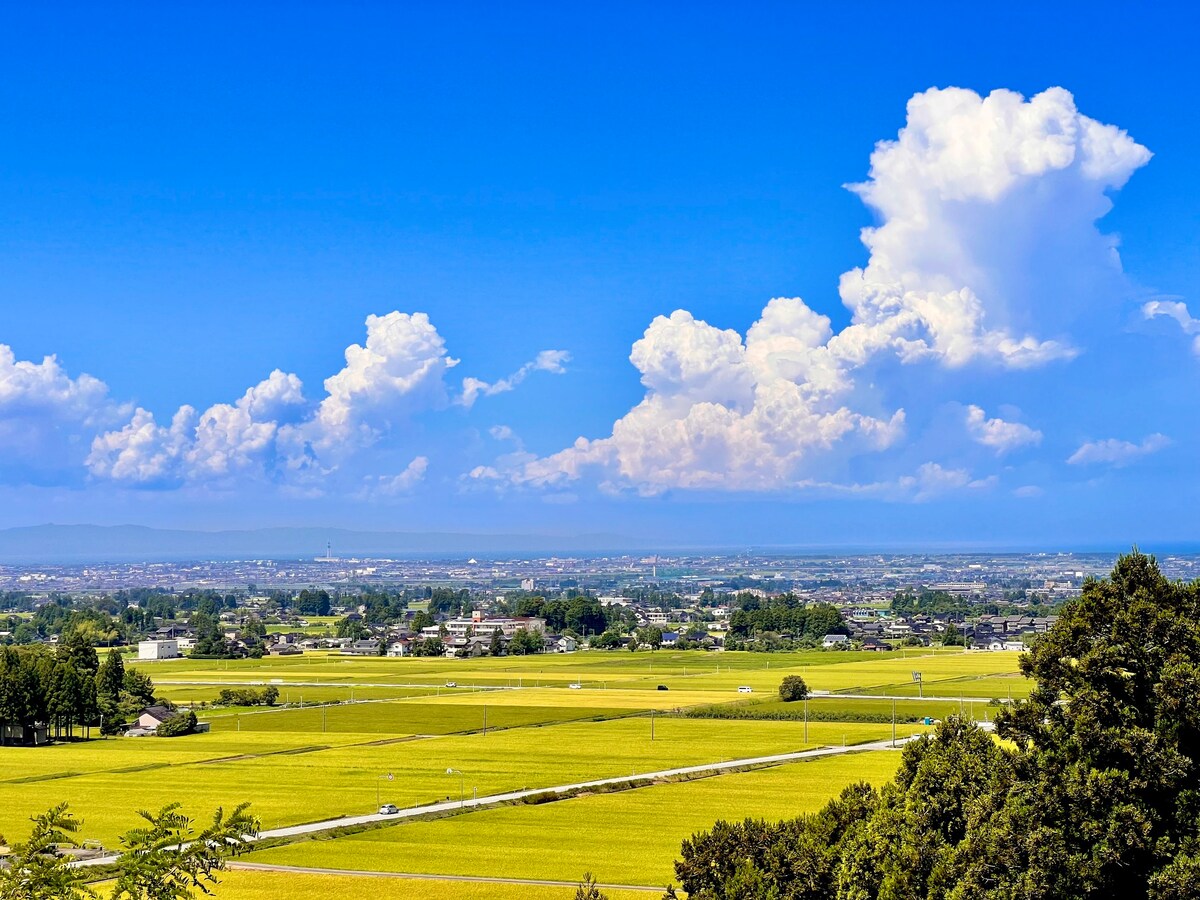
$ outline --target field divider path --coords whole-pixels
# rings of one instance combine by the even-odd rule
[[[599,779],[563,785],[520,790],[455,801],[448,801],[403,808],[392,814],[375,813],[356,816],[346,816],[261,831],[253,840],[301,837],[349,827],[385,824],[432,815],[482,809],[532,798],[558,794],[568,795],[589,789],[625,785],[641,786],[640,782],[654,783],[661,779],[692,775],[701,775],[758,766],[768,766],[853,753],[898,749],[917,736],[856,744],[721,761]],[[73,864],[82,867],[114,863],[118,856],[111,854]]]

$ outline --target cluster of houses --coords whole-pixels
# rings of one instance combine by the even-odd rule
[[[468,616],[456,617],[413,631],[410,620],[384,626],[363,624],[367,636],[356,638],[309,634],[303,631],[268,631],[262,650],[271,655],[289,656],[316,650],[336,651],[349,655],[403,657],[414,655],[430,637],[440,639],[447,657],[475,657],[492,653],[498,640],[501,653],[508,653],[515,635],[522,630],[543,639],[543,652],[574,652],[583,643],[576,636],[547,633],[544,618],[497,616],[478,609]],[[963,621],[952,620],[948,615],[895,613],[876,605],[867,606],[845,603],[839,607],[849,635],[826,635],[820,645],[829,649],[860,647],[867,650],[886,651],[902,645],[941,643],[951,625],[968,648],[980,650],[1023,650],[1026,637],[1046,632],[1056,620],[1055,616],[1009,615],[983,615]],[[701,645],[707,649],[721,649],[732,606],[653,607],[625,597],[599,597],[601,604],[619,605],[630,612],[639,627],[654,626],[661,630],[663,647],[673,647],[683,638],[682,627],[690,623],[701,623]],[[195,644],[195,632],[187,624],[169,624],[157,629],[138,645],[140,660],[169,659],[187,655]],[[223,635],[236,651],[240,642],[240,626],[249,611],[228,609],[222,616]],[[344,612],[346,620],[362,622],[362,611],[353,609]],[[304,627],[309,623],[293,617],[287,625]],[[524,640],[524,653],[533,651]]]
[[[1057,620],[1057,616],[1006,615],[984,615],[964,621],[952,621],[949,616],[922,613],[907,615],[887,615],[875,607],[861,607],[843,611],[843,617],[854,639],[866,650],[889,650],[902,643],[927,645],[941,642],[950,626],[954,627],[968,648],[975,650],[1024,650],[1027,636],[1045,633]]]

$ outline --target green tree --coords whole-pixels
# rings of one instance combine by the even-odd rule
[[[525,655],[531,653],[541,653],[545,648],[545,640],[544,635],[540,629],[531,630],[524,627],[516,630],[510,640],[509,651],[511,655]]]
[[[959,628],[953,623],[948,623],[942,636],[942,643],[946,646],[960,646],[965,644],[965,640]]]
[[[950,717],[931,735],[906,745],[897,777],[878,792],[866,792],[857,803],[844,796],[813,816],[776,824],[723,822],[685,842],[676,870],[691,900],[729,900],[733,897],[830,898],[837,900],[1176,900],[1196,896],[1200,875],[1200,584],[1169,583],[1152,558],[1136,552],[1118,559],[1109,579],[1087,581],[1080,597],[1064,606],[1060,619],[1019,661],[1023,673],[1035,681],[1028,700],[999,711],[994,722],[1002,744],[970,723]]]
[[[802,677],[797,675],[789,675],[784,677],[779,687],[778,692],[781,700],[785,702],[792,702],[806,699],[808,695],[808,688]]]
[[[349,638],[356,641],[368,637],[368,630],[361,620],[356,618],[352,619],[347,616],[337,621],[335,628],[335,633],[338,638]]]
[[[110,649],[100,666],[96,676],[97,694],[100,700],[110,702],[114,704],[118,703],[125,683],[125,669],[122,655],[117,649]]]
[[[489,656],[497,657],[502,655],[504,650],[502,630],[496,627],[492,632],[489,647]]]
[[[663,638],[662,630],[656,626],[652,625],[637,630],[636,635],[636,641],[639,646],[645,646],[649,647],[653,650],[657,650],[661,647]]]

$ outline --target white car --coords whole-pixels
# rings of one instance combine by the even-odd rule
[[[392,804],[384,804],[379,809],[379,815],[393,815],[398,814],[399,810],[398,807]]]
[[[445,687],[450,688],[456,688],[457,686],[456,681],[449,681],[445,683]]]
[[[571,683],[568,685],[569,689],[581,689],[581,686],[582,687],[580,683]]]

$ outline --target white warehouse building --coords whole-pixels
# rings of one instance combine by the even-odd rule
[[[152,640],[138,642],[138,660],[158,660],[180,658],[181,654],[177,640]]]

